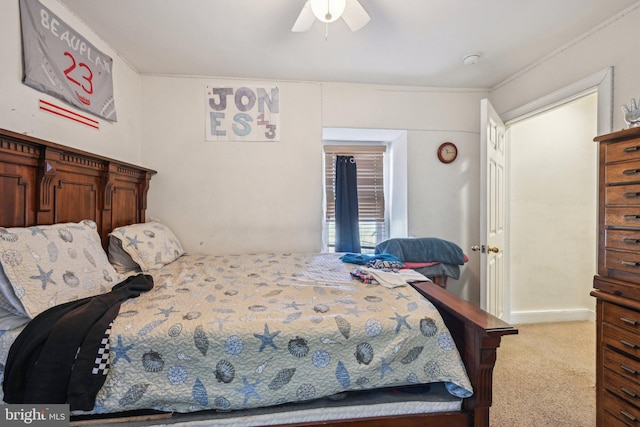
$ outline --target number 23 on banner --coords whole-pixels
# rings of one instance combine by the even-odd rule
[[[83,62],[78,63],[73,55],[68,51],[63,54],[71,60],[71,65],[64,70],[65,77],[71,82],[82,89],[85,93],[91,95],[93,92],[93,71]],[[92,101],[80,95],[76,91],[76,94],[81,102],[89,106]]]

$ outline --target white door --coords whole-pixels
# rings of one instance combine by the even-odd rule
[[[506,258],[504,252],[506,239],[505,230],[506,208],[506,172],[505,168],[506,162],[505,150],[506,146],[505,126],[487,99],[482,99],[481,104],[481,180],[480,211],[480,244],[471,248],[480,252],[481,258],[481,308],[500,318],[504,318],[504,283]]]

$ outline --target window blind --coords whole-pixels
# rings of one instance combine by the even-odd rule
[[[362,248],[372,248],[379,242],[387,238],[385,222],[384,173],[384,155],[386,150],[386,146],[324,146],[325,164],[326,216],[326,222],[331,225],[335,223],[335,180],[336,174],[335,167],[336,155],[354,155],[357,167],[357,180],[360,230]],[[329,245],[332,246],[335,242],[329,232]]]

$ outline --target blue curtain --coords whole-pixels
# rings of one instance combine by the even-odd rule
[[[343,252],[360,253],[361,249],[359,233],[358,201],[357,184],[357,170],[355,160],[353,156],[336,156],[336,171],[335,192],[336,202],[335,206],[336,224],[336,239],[335,252]]]

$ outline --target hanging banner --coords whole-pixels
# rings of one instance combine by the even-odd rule
[[[279,87],[237,87],[239,88],[206,86],[205,95],[206,141],[280,141],[279,118]]]
[[[96,48],[88,41],[36,0],[20,0],[24,70],[23,81],[28,86],[62,100],[73,106],[110,121],[117,121],[113,93],[113,84],[112,75],[113,59]]]

